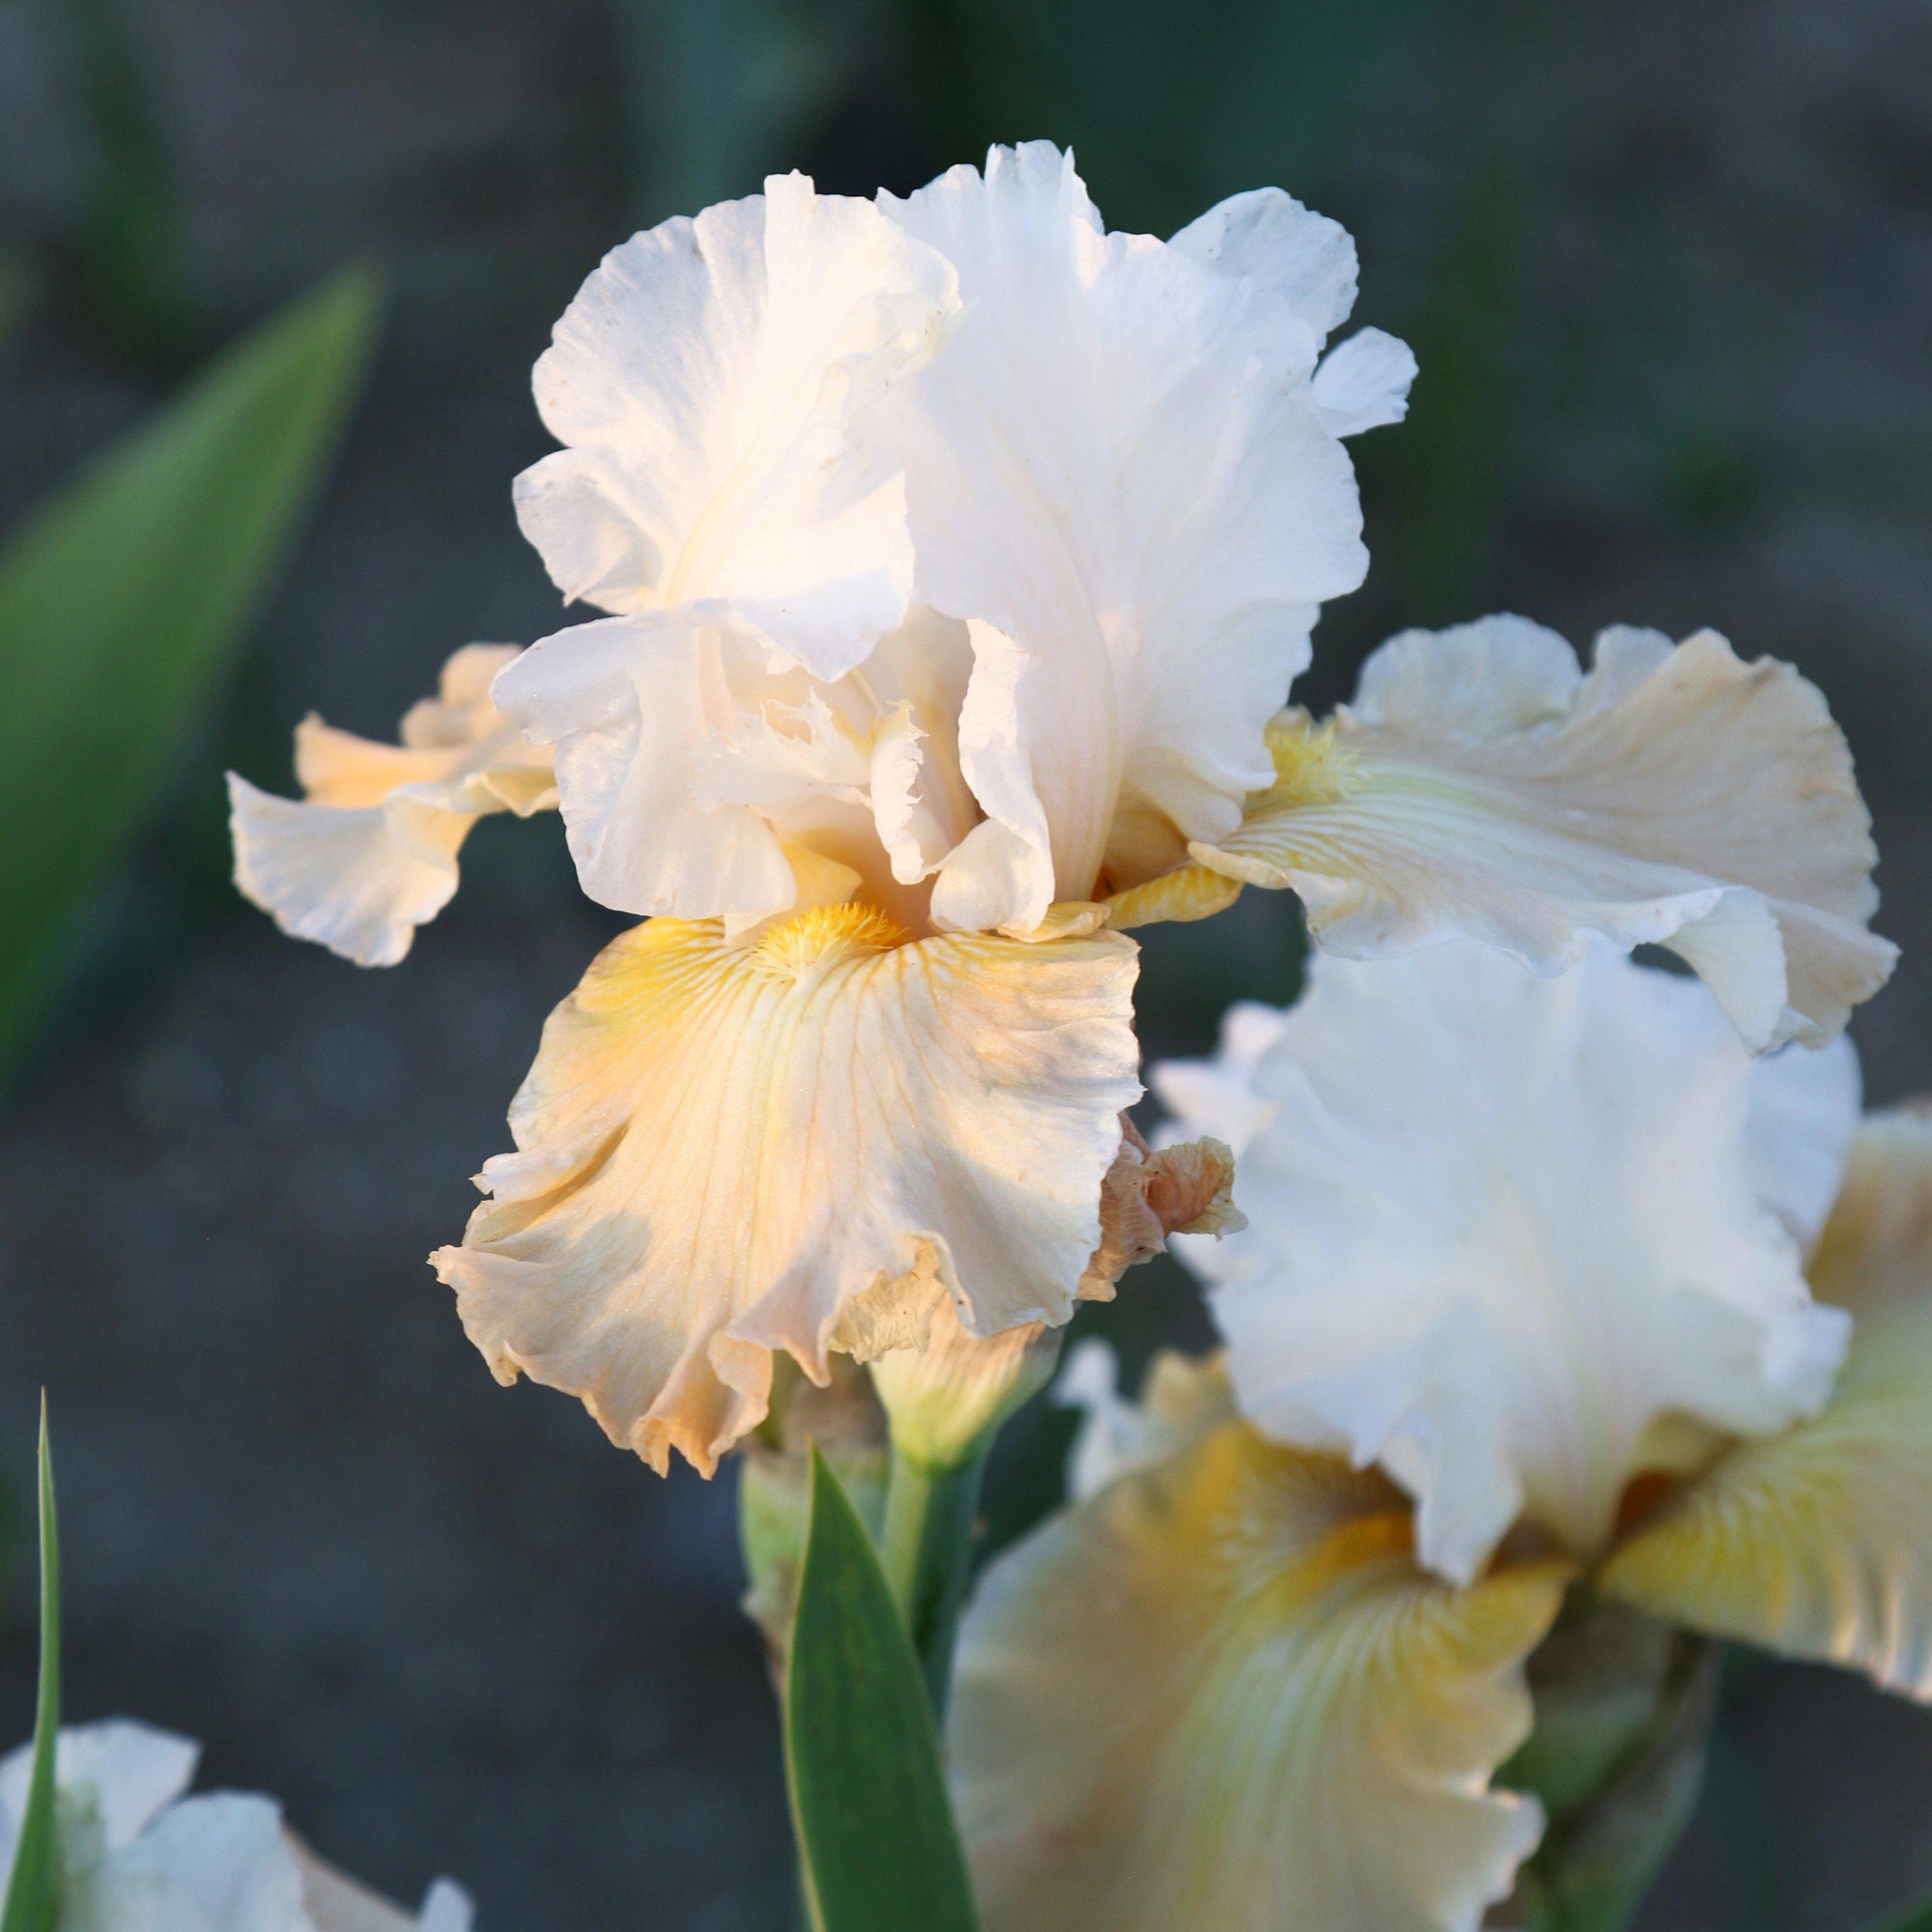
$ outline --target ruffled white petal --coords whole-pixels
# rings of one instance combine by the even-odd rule
[[[1272,726],[1276,783],[1251,801],[1243,827],[1217,844],[1196,843],[1195,858],[1252,884],[1293,887],[1305,900],[1311,932],[1328,950],[1360,958],[1406,951],[1460,934],[1484,940],[1547,972],[1573,964],[1590,932],[1623,945],[1666,944],[1695,967],[1753,1050],[1830,1038],[1890,973],[1897,950],[1865,928],[1876,906],[1869,824],[1844,742],[1818,693],[1786,665],[1740,662],[1717,634],[1704,631],[1675,648],[1654,632],[1605,631],[1586,678],[1562,639],[1520,618],[1499,617],[1438,634],[1408,632],[1385,644],[1366,666],[1356,702],[1321,730],[1290,712]]]
[[[1177,1459],[1117,1479],[1090,1502],[1055,1518],[991,1567],[962,1627],[948,1740],[957,1812],[986,1932],[1473,1932],[1541,1834],[1536,1801],[1491,1788],[1491,1776],[1531,1729],[1521,1662],[1554,1618],[1568,1572],[1551,1563],[1504,1571],[1467,1591],[1453,1590],[1414,1567],[1407,1509],[1390,1484],[1333,1460],[1272,1447],[1238,1424],[1221,1427]]]
[[[613,943],[556,1014],[510,1118],[519,1151],[489,1162],[481,1181],[494,1197],[475,1211],[463,1243],[435,1257],[471,1337],[503,1379],[521,1373],[579,1395],[610,1435],[663,1469],[673,1447],[704,1470],[764,1415],[776,1350],[822,1379],[828,1347],[900,1346],[913,1310],[896,1305],[940,1284],[975,1333],[1065,1319],[1100,1231],[1100,1185],[1120,1145],[1119,1112],[1139,1094],[1130,1013],[1134,948],[1113,934],[1039,948],[994,938],[941,938],[907,944],[879,914],[852,905],[791,919],[734,948],[718,925],[654,921]]]
[[[966,774],[998,834],[979,833],[941,870],[934,914],[944,924],[1030,928],[1052,902],[1136,884],[1182,854],[1183,840],[1234,830],[1243,793],[1267,777],[1262,727],[1307,656],[1309,630],[1321,601],[1355,587],[1365,568],[1352,469],[1309,392],[1321,334],[1296,307],[1335,305],[1332,270],[1307,275],[1273,240],[1276,215],[1232,213],[1173,244],[1105,232],[1067,156],[1038,143],[991,151],[984,172],[957,167],[906,201],[880,198],[895,221],[955,265],[964,308],[946,351],[885,400],[867,429],[905,467],[921,599],[974,624],[976,663],[960,736]]]
[[[1865,1124],[1811,1271],[1816,1292],[1853,1317],[1852,1343],[1830,1403],[1821,1413],[1770,1439],[1742,1444],[1680,1492],[1610,1557],[1601,1579],[1604,1590],[1662,1617],[1807,1660],[1834,1662],[1863,1670],[1889,1689],[1932,1699],[1932,1120],[1919,1108],[1879,1115]]]
[[[1351,313],[1357,292],[1358,269],[1354,241],[1340,224],[1309,210],[1279,188],[1265,187],[1231,195],[1173,236],[1171,246],[1230,276],[1249,278],[1282,300],[1309,331],[1317,347]]]
[[[1242,1152],[1235,1192],[1251,1224],[1216,1256],[1186,1258],[1221,1281],[1212,1297],[1241,1411],[1275,1438],[1381,1463],[1418,1500],[1422,1559],[1459,1582],[1478,1575],[1503,1534],[1525,1516],[1583,1553],[1603,1548],[1631,1477],[1674,1454],[1659,1432],[1684,1417],[1730,1435],[1769,1434],[1822,1406],[1845,1346],[1846,1318],[1810,1300],[1798,1243],[1778,1213],[1809,1189],[1765,1164],[1751,1108],[1763,1089],[1813,1165],[1845,1140],[1857,1096],[1838,1061],[1809,1054],[1771,1067],[1750,1060],[1694,981],[1633,965],[1603,945],[1561,979],[1540,979],[1492,949],[1453,944],[1372,965],[1317,957],[1308,992],[1248,1080],[1275,1113]]]
[[[548,751],[526,743],[490,701],[491,678],[519,654],[515,646],[468,645],[445,664],[439,697],[419,701],[403,721],[400,746],[377,744],[309,719],[297,730],[297,773],[306,798],[296,802],[265,793],[231,772],[228,778],[237,886],[246,897],[271,914],[285,932],[317,942],[362,965],[394,965],[408,952],[415,928],[433,919],[457,890],[459,851],[477,816],[507,809],[524,815],[557,803]]]
[[[518,479],[519,519],[562,590],[618,613],[693,604],[712,619],[725,614],[771,648],[829,678],[852,668],[904,614],[913,568],[900,483],[891,460],[851,443],[853,416],[934,352],[955,298],[950,267],[862,200],[817,194],[803,176],[770,178],[763,194],[666,222],[611,252],[572,302],[533,376],[545,423],[568,446]]]

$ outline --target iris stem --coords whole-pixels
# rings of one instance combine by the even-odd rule
[[[949,1468],[936,1468],[893,1447],[881,1538],[881,1557],[888,1580],[921,1662],[936,1720],[943,1719],[950,1684],[953,1649],[970,1569],[981,1482],[992,1433],[988,1432],[961,1463]]]

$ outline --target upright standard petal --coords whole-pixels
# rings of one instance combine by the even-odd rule
[[[1877,903],[1868,815],[1855,784],[1849,752],[1819,693],[1786,665],[1741,662],[1717,634],[1703,631],[1674,648],[1659,634],[1616,628],[1601,634],[1587,677],[1562,639],[1520,618],[1494,617],[1438,634],[1408,632],[1384,644],[1365,666],[1356,700],[1319,728],[1300,711],[1284,712],[1270,729],[1276,777],[1231,837],[1195,844],[1195,859],[1248,883],[1296,890],[1321,945],[1351,958],[1405,952],[1461,934],[1498,946],[1543,973],[1573,965],[1589,935],[1669,946],[1700,973],[1751,1049],[1829,1039],[1889,975],[1897,950],[1866,929]]]
[[[984,172],[958,166],[906,201],[880,197],[895,222],[954,264],[964,309],[944,353],[887,399],[867,428],[904,465],[920,598],[974,625],[976,663],[959,732],[965,772],[990,820],[941,871],[934,915],[954,925],[1036,926],[1051,902],[1135,886],[1173,867],[1190,838],[1217,839],[1236,827],[1243,794],[1268,778],[1263,727],[1306,658],[1318,606],[1356,586],[1366,569],[1353,470],[1310,390],[1322,334],[1346,300],[1332,259],[1348,242],[1340,229],[1272,201],[1169,242],[1106,232],[1066,155],[1037,143],[990,152]]]
[[[308,718],[296,732],[296,768],[306,798],[298,802],[266,794],[233,773],[228,776],[237,887],[291,935],[313,940],[361,965],[392,965],[408,952],[415,928],[433,919],[457,890],[459,850],[477,817],[506,809],[524,816],[557,803],[549,751],[530,744],[497,712],[489,695],[493,677],[520,654],[516,646],[470,644],[455,652],[443,668],[439,696],[418,702],[403,720],[397,747],[367,740]]]
[[[763,194],[669,220],[612,250],[569,306],[532,381],[544,422],[566,446],[517,479],[518,517],[561,589],[617,613],[695,602],[722,608],[774,651],[830,677],[848,669],[904,614],[913,568],[900,481],[890,460],[850,441],[853,414],[934,352],[955,299],[950,267],[861,199],[819,195],[800,175],[769,178]]]
[[[1918,1106],[1879,1115],[1866,1123],[1812,1268],[1815,1291],[1853,1317],[1852,1345],[1824,1412],[1771,1439],[1742,1444],[1672,1498],[1612,1555],[1602,1576],[1602,1588],[1658,1616],[1797,1657],[1860,1667],[1889,1689],[1932,1698],[1932,1118]]]
[[[1566,977],[1543,980],[1492,950],[1463,943],[1367,965],[1318,956],[1307,993],[1249,1076],[1253,1093],[1275,1111],[1241,1154],[1235,1193],[1251,1225],[1215,1255],[1185,1257],[1220,1282],[1211,1298],[1242,1413],[1274,1438],[1380,1463],[1418,1501],[1422,1560],[1460,1582],[1476,1577],[1509,1528],[1525,1516],[1582,1554],[1605,1545],[1631,1477],[1709,1446],[1684,1420],[1728,1435],[1767,1435],[1823,1405],[1845,1344],[1846,1316],[1812,1302],[1785,1214],[1793,1188],[1763,1162],[1753,1107],[1765,1095],[1788,1124],[1808,1106],[1810,1145],[1847,1144],[1858,1091],[1840,1064],[1850,1048],[1753,1063],[1694,981],[1633,964],[1600,944]]]
[[[991,1567],[963,1625],[948,1734],[956,1805],[986,1932],[1165,1932],[1210,1925],[1218,1932],[1472,1932],[1540,1836],[1536,1801],[1490,1788],[1490,1777],[1531,1729],[1521,1662],[1553,1620],[1570,1572],[1551,1562],[1502,1571],[1468,1591],[1452,1590],[1414,1566],[1407,1506],[1386,1480],[1332,1459],[1274,1447],[1235,1423],[1164,1464],[1122,1477],[1090,1502],[1057,1517]]]
[[[519,1151],[490,1161],[465,1242],[434,1257],[472,1338],[502,1380],[521,1373],[579,1395],[609,1434],[662,1470],[673,1447],[705,1471],[764,1414],[778,1349],[822,1380],[829,1347],[862,1353],[903,1344],[911,1306],[939,1283],[974,1333],[1065,1319],[1100,1233],[1100,1186],[1120,1145],[1119,1112],[1139,1094],[1129,1007],[1136,961],[1132,943],[1108,933],[1042,948],[991,937],[944,937],[910,943],[880,913],[851,904],[796,916],[735,947],[717,924],[656,920],[616,940],[548,1024],[537,1063],[510,1113]]]

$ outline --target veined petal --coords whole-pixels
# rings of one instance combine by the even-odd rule
[[[1761,1095],[1815,1163],[1848,1143],[1858,1098],[1844,1049],[1753,1062],[1702,990],[1687,979],[1634,965],[1599,943],[1568,976],[1543,980],[1491,949],[1458,943],[1366,965],[1318,955],[1306,994],[1243,1078],[1237,1063],[1183,1081],[1157,1069],[1154,1083],[1186,1127],[1232,1124],[1245,1087],[1255,1104],[1234,1191],[1250,1223],[1215,1255],[1181,1253],[1218,1284],[1211,1298],[1242,1413],[1274,1438],[1380,1463],[1417,1500],[1421,1558],[1458,1582],[1478,1576],[1501,1538],[1525,1516],[1580,1554],[1604,1548],[1632,1477],[1681,1459],[1686,1420],[1730,1435],[1769,1434],[1823,1406],[1845,1345],[1846,1316],[1811,1301],[1789,1217],[1811,1185],[1763,1158],[1771,1129],[1753,1121]]]
[[[267,795],[232,772],[228,777],[237,887],[291,935],[314,940],[361,965],[394,965],[408,952],[414,931],[446,904],[458,885],[457,855],[476,817],[506,809],[524,816],[557,803],[549,752],[526,742],[490,701],[490,680],[519,654],[516,646],[471,644],[453,654],[443,668],[440,696],[415,704],[403,721],[400,746],[380,744],[307,719],[297,731],[296,763],[304,802]]]
[[[1277,777],[1230,838],[1194,846],[1197,860],[1253,884],[1295,889],[1320,945],[1350,957],[1378,957],[1463,934],[1498,946],[1544,973],[1574,964],[1588,934],[1669,946],[1697,969],[1752,1050],[1830,1038],[1890,973],[1897,950],[1865,928],[1878,901],[1869,876],[1875,856],[1846,746],[1819,693],[1786,665],[1740,662],[1721,637],[1703,631],[1675,648],[1654,632],[1605,631],[1587,678],[1561,639],[1520,618],[1496,617],[1438,634],[1408,632],[1383,645],[1365,666],[1356,703],[1318,729],[1299,712],[1283,713],[1270,729]]]
[[[848,670],[904,614],[913,568],[900,482],[890,459],[850,442],[853,415],[935,351],[956,299],[951,268],[865,201],[820,194],[796,174],[767,180],[765,193],[668,221],[612,250],[569,306],[533,376],[545,423],[568,447],[526,471],[516,486],[520,521],[561,589],[618,614],[684,603],[727,604],[738,624],[824,678]]]
[[[999,835],[980,832],[941,870],[935,915],[953,924],[1025,928],[1053,902],[1134,886],[1183,854],[1184,841],[1233,832],[1245,791],[1267,781],[1263,727],[1306,656],[1319,604],[1356,586],[1366,566],[1352,469],[1309,391],[1321,336],[1282,286],[1299,277],[1249,217],[1230,215],[1205,240],[1107,235],[1066,155],[1037,143],[990,152],[984,172],[959,166],[907,200],[880,197],[891,218],[955,265],[964,309],[946,349],[868,418],[867,433],[904,464],[921,599],[975,624],[976,663],[961,733],[967,776]]]
[[[1209,1925],[1219,1932],[1472,1932],[1539,1837],[1536,1801],[1490,1788],[1490,1777],[1531,1729],[1521,1662],[1553,1620],[1569,1572],[1549,1563],[1503,1571],[1468,1591],[1452,1590],[1414,1566],[1407,1506],[1386,1480],[1333,1459],[1275,1448],[1236,1423],[1161,1466],[1127,1475],[1048,1523],[991,1566],[964,1621],[948,1734],[956,1807],[987,1932],[1164,1932]]]
[[[1600,1579],[1605,1590],[1661,1617],[1795,1656],[1860,1667],[1889,1689],[1932,1698],[1932,1118],[1916,1106],[1868,1120],[1811,1270],[1816,1293],[1852,1315],[1852,1342],[1830,1403],[1821,1413],[1770,1439],[1742,1444],[1674,1496],[1611,1556]]]
[[[1108,934],[1041,948],[986,936],[906,942],[878,913],[847,905],[797,916],[736,948],[716,924],[655,920],[613,942],[549,1023],[537,1063],[511,1111],[518,1151],[490,1161],[465,1242],[434,1257],[473,1340],[503,1380],[520,1373],[581,1396],[607,1433],[663,1469],[673,1447],[703,1470],[763,1416],[778,1349],[822,1380],[827,1348],[867,1346],[846,1314],[867,1295],[879,1337],[894,1335],[876,1297],[940,1283],[975,1333],[1068,1319],[1081,1273],[1098,1240],[1101,1181],[1120,1145],[1119,1112],[1139,1094],[1129,1003],[1136,965],[1132,943]]]

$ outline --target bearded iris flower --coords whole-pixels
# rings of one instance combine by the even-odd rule
[[[865,1358],[1066,1321],[1081,1295],[1108,1292],[1101,1207],[1138,1083],[1132,925],[1213,914],[1250,884],[1298,890],[1324,944],[1373,953],[1467,931],[1555,970],[1592,934],[1673,943],[1709,977],[1753,1045],[1830,1035],[1889,964],[1868,933],[1870,846],[1842,742],[1808,686],[1705,641],[1615,643],[1585,681],[1561,641],[1507,619],[1385,647],[1352,710],[1319,731],[1281,707],[1322,603],[1358,585],[1367,564],[1346,436],[1402,417],[1413,358],[1376,329],[1325,346],[1354,301],[1355,253],[1346,232],[1274,189],[1235,196],[1167,241],[1107,232],[1065,155],[1034,143],[952,171],[907,199],[822,197],[800,176],[632,239],[584,283],[535,372],[539,409],[562,446],[517,481],[519,520],[563,593],[604,611],[506,661],[436,798],[363,776],[305,808],[237,789],[238,878],[289,926],[371,962],[391,960],[454,885],[454,848],[478,803],[556,804],[585,891],[646,921],[611,946],[552,1019],[464,1239],[434,1257],[472,1339],[503,1380],[526,1375],[579,1395],[611,1435],[663,1470],[674,1449],[706,1472],[765,1415],[778,1352],[822,1380],[833,1350]],[[523,736],[514,781],[497,765],[499,721]]]
[[[468,1895],[446,1879],[435,1882],[417,1917],[406,1913],[316,1858],[282,1823],[279,1805],[261,1795],[219,1792],[185,1796],[200,1753],[193,1741],[120,1719],[61,1731],[56,1752],[57,1832],[61,1875],[59,1924],[65,1932],[125,1932],[125,1928],[193,1928],[195,1932],[469,1932],[473,1915]],[[24,1746],[0,1762],[0,1886],[12,1871],[26,1804],[32,1747]]]
[[[1165,1362],[1138,1406],[1122,1402],[1082,1356],[1068,1367],[1094,1412],[1073,1463],[1075,1505],[995,1565],[962,1633],[952,1735],[960,1811],[989,1928],[1317,1924],[1344,1928],[1472,1928],[1509,1889],[1543,1830],[1537,1798],[1493,1781],[1536,1720],[1523,1668],[1572,1589],[1674,1626],[1858,1668],[1893,1690],[1932,1697],[1932,1122],[1909,1107],[1861,1122],[1850,1045],[1752,1059],[1697,983],[1632,963],[1599,941],[1567,976],[1542,979],[1494,950],[1456,943],[1368,965],[1318,956],[1297,1008],[1236,1009],[1216,1062],[1156,1068],[1153,1083],[1187,1129],[1232,1142],[1246,1230],[1192,1251],[1227,1350],[1208,1363]]]

